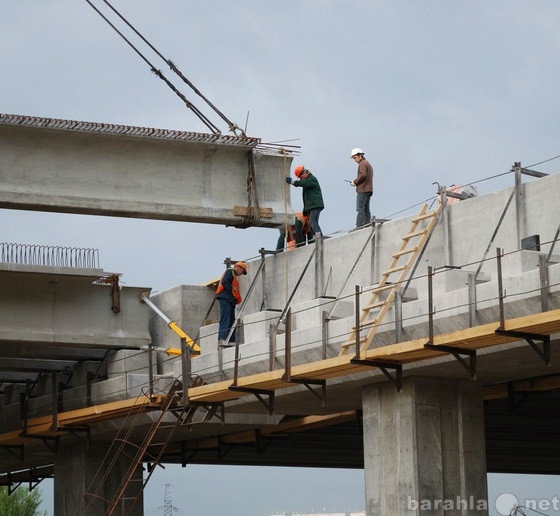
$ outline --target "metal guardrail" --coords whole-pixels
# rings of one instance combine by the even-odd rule
[[[89,248],[82,248],[28,244],[23,244],[0,242],[0,262],[29,265],[56,266],[78,268],[99,268],[99,253],[97,249]]]

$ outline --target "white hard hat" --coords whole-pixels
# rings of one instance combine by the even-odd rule
[[[364,154],[364,151],[362,149],[358,148],[354,148],[351,150],[350,157],[352,157],[358,154]]]

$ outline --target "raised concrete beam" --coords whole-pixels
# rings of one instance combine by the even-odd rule
[[[187,132],[0,114],[0,207],[33,210],[197,222],[241,226],[277,227],[284,222],[284,177],[289,174],[292,157],[269,149],[259,150],[260,139],[235,136],[213,135]],[[260,217],[256,219],[244,215],[253,215],[258,202]],[[254,181],[248,181],[253,172],[252,158],[254,162]]]
[[[23,358],[35,355],[27,353],[20,347],[21,354],[14,356],[14,348],[25,345],[39,349],[50,348],[49,358],[64,360],[72,358],[62,353],[63,349],[95,348],[99,350],[112,349],[138,349],[151,341],[148,326],[148,307],[139,301],[139,294],[149,289],[138,287],[120,287],[120,313],[113,313],[112,308],[111,285],[94,283],[104,272],[99,269],[80,269],[60,267],[0,264],[0,282],[2,289],[0,300],[0,357]],[[54,353],[55,348],[62,352],[58,357]],[[90,355],[83,355],[85,360]]]

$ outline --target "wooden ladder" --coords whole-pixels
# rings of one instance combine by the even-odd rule
[[[371,300],[362,309],[358,327],[354,326],[347,339],[342,345],[340,355],[346,354],[351,347],[356,347],[358,341],[360,348],[360,352],[364,352],[369,348],[378,328],[389,310],[394,300],[396,293],[402,288],[404,281],[430,236],[437,221],[441,206],[434,211],[428,211],[428,205],[424,204],[420,212],[412,220],[411,226],[407,234],[402,237],[402,242],[399,248],[392,256],[392,260],[389,266],[382,274],[381,280],[378,285],[373,288]],[[372,320],[368,320],[371,310],[379,310],[379,312]],[[368,335],[362,338],[358,332],[369,327]],[[388,294],[386,299],[380,300],[382,294]],[[419,229],[421,224],[425,226]]]

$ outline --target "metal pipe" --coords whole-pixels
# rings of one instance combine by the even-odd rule
[[[428,266],[428,318],[429,316],[428,325],[428,334],[429,332],[428,341],[429,344],[433,344],[434,331],[433,316],[434,318],[433,299],[433,279],[434,271],[432,266]]]
[[[355,284],[355,337],[356,355],[356,359],[360,360],[360,351],[361,353],[360,346],[360,286]]]
[[[496,250],[498,281],[499,310],[500,314],[500,329],[505,329],[504,301],[503,287],[502,276],[502,266],[501,261],[502,255],[502,251],[499,247]]]

